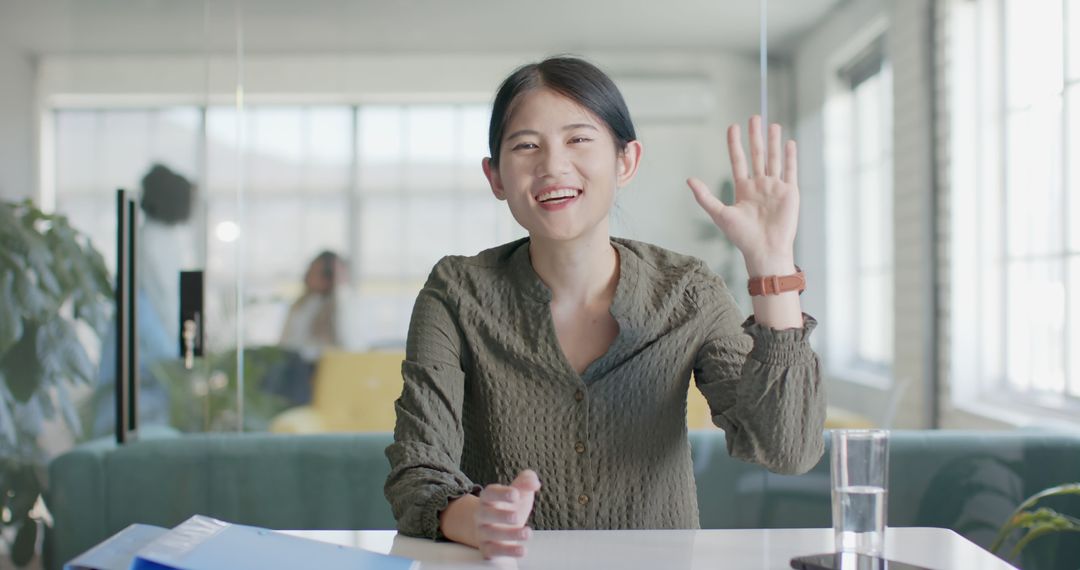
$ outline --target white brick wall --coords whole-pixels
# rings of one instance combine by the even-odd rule
[[[929,398],[932,388],[931,364],[933,335],[931,255],[931,202],[934,198],[933,162],[932,87],[932,51],[931,0],[895,0],[891,5],[891,31],[888,41],[888,51],[893,65],[894,105],[894,203],[895,315],[894,378],[912,380],[898,411],[896,426],[918,428],[930,427]]]

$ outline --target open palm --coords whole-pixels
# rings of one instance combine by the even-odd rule
[[[751,171],[748,167],[743,149],[739,125],[732,125],[728,130],[728,144],[735,184],[735,205],[726,205],[713,194],[705,183],[693,177],[687,181],[697,201],[729,239],[742,253],[748,265],[767,259],[791,259],[798,220],[799,198],[797,183],[797,162],[795,142],[790,140],[782,147],[781,127],[775,124],[769,129],[768,146],[764,145],[760,116],[754,116],[749,121],[750,131]]]

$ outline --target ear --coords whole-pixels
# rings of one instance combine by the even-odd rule
[[[482,161],[482,167],[484,174],[488,181],[492,191],[495,197],[500,200],[507,200],[498,170],[489,157],[485,157]]]
[[[639,141],[635,140],[627,143],[626,148],[619,152],[616,158],[617,176],[617,186],[621,188],[629,184],[636,174],[638,168],[643,154],[643,144]]]

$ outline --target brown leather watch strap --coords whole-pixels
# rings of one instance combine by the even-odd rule
[[[796,267],[798,273],[782,276],[775,275],[758,277],[749,279],[748,284],[748,291],[751,296],[774,295],[790,291],[797,291],[801,294],[806,289],[805,275],[802,270]]]

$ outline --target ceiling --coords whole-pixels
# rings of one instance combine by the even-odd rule
[[[244,48],[248,53],[367,52],[371,53],[508,51],[577,52],[592,50],[720,50],[757,54],[760,4],[752,0],[680,0],[650,1],[616,0],[551,0],[526,2],[515,0],[0,0],[0,41],[28,54],[83,53],[193,53],[236,50],[237,29],[242,29]],[[782,55],[799,37],[845,0],[769,0],[768,23],[771,52]]]

